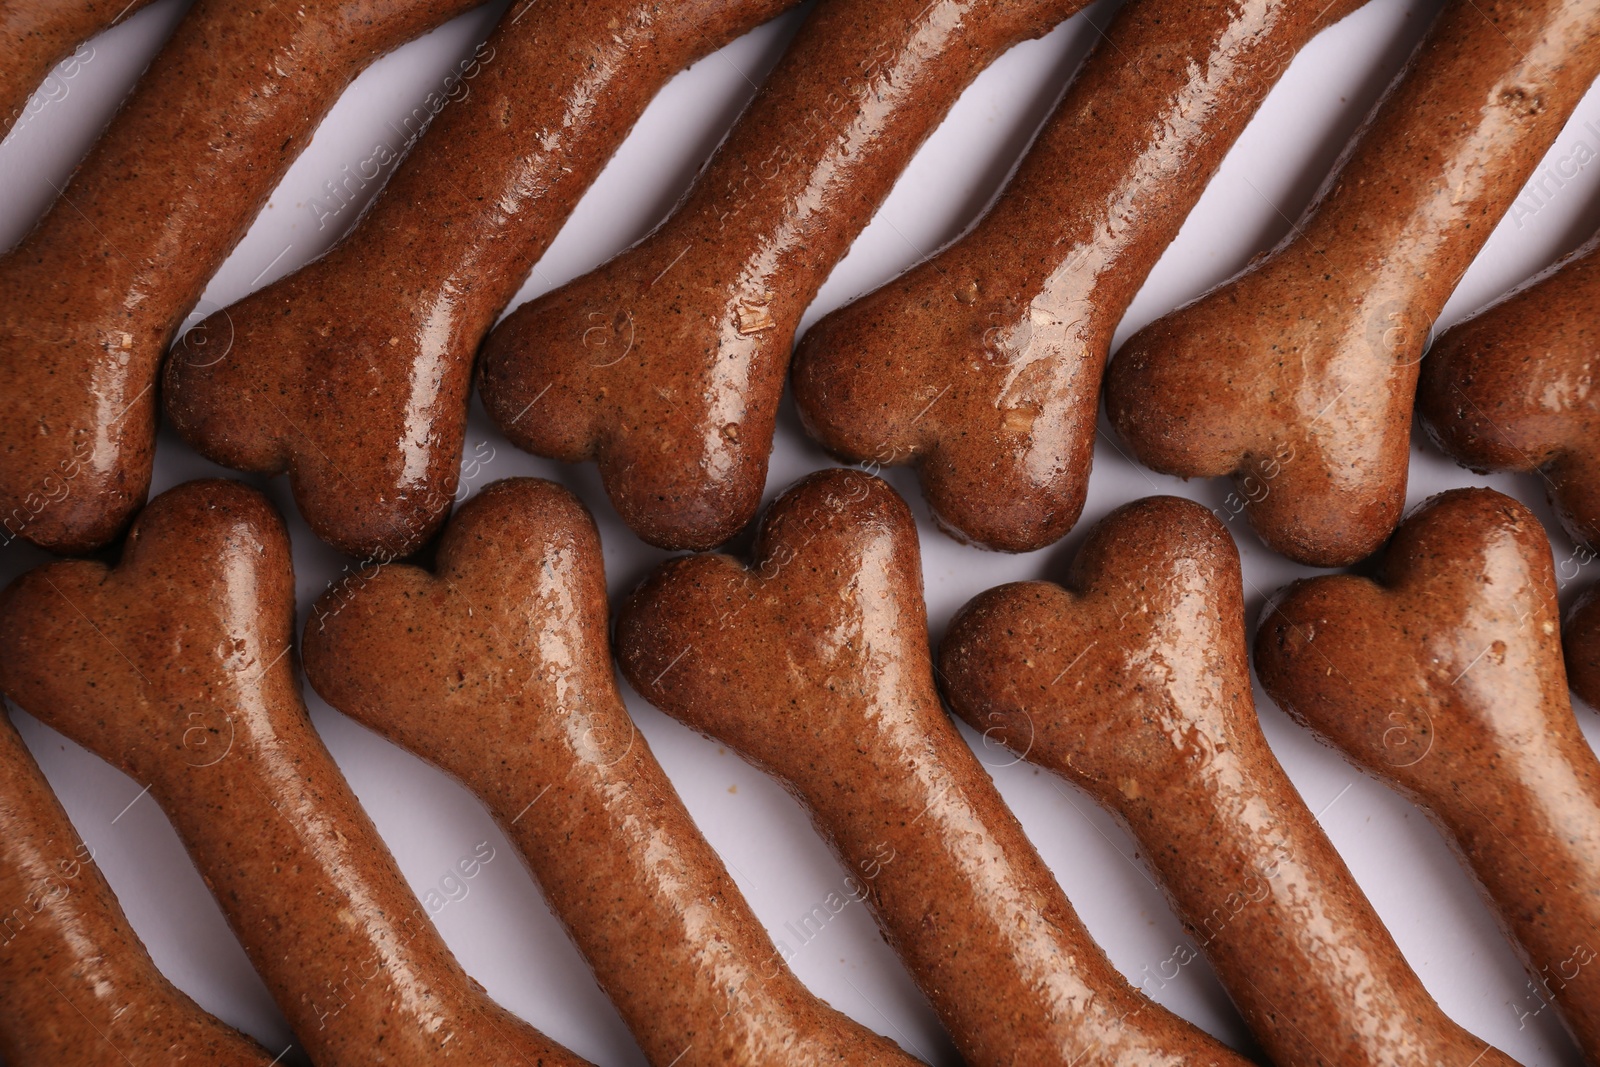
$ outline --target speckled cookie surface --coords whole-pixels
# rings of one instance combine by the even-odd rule
[[[1072,781],[1113,812],[1134,836],[1182,918],[1274,1063],[1326,1066],[1513,1064],[1512,1060],[1452,1022],[1429,995],[1268,747],[1252,702],[1239,556],[1227,530],[1198,503],[1161,496],[1125,505],[1098,523],[1068,569],[1065,587],[1042,581],[1008,584],[981,594],[959,612],[941,645],[939,679],[953,710],[987,738]]]
[[[1527,507],[1490,489],[1459,489],[1432,498],[1403,523],[1383,556],[1381,580],[1336,575],[1296,583],[1281,591],[1258,630],[1254,653],[1260,679],[1275,701],[1362,767],[1406,793],[1434,818],[1486,891],[1509,935],[1529,962],[1539,998],[1554,1004],[1590,1059],[1600,1058],[1600,861],[1600,765],[1579,729],[1569,700],[1561,652],[1553,561],[1545,531]]]
[[[542,0],[510,8],[498,29],[452,72],[456,82],[424,103],[440,112],[356,229],[326,256],[212,316],[175,348],[164,377],[166,411],[185,439],[214,460],[242,470],[288,474],[297,504],[318,536],[350,554],[382,561],[410,554],[436,532],[449,513],[461,464],[472,363],[480,342],[655,93],[682,68],[792,5],[796,0],[582,0]]]
[[[463,971],[439,936],[316,733],[301,699],[294,643],[294,596],[288,537],[279,516],[261,494],[231,481],[189,482],[156,498],[138,518],[116,567],[88,561],[59,562],[26,573],[0,594],[0,688],[22,708],[144,783],[169,818],[307,1054],[318,1064],[528,1063],[544,1067],[579,1067],[582,1062],[494,1003]]]
[[[0,1052],[11,1067],[70,1065],[77,1067],[167,1067],[172,1064],[269,1067],[270,1053],[205,1012],[162,975],[131,928],[95,861],[93,851],[82,841],[11,722],[0,715],[0,897],[9,908],[0,924]]]
[[[1325,5],[1282,0],[1254,3],[1143,0],[1123,6],[992,211],[959,241],[887,285],[820,320],[796,348],[792,380],[799,412],[809,432],[829,450],[852,461],[914,465],[936,519],[956,536],[991,548],[1018,551],[1040,548],[1066,534],[1082,512],[1095,438],[1102,365],[1122,314],[1252,115],[1302,45],[1357,4],[1352,0]]]
[[[1491,307],[1444,332],[1423,360],[1417,398],[1417,412],[1433,441],[1451,457],[1473,470],[1536,472],[1570,535],[1593,548],[1600,548],[1600,364],[1600,244],[1599,237]]]
[[[789,489],[765,514],[749,568],[726,556],[702,555],[671,560],[651,575],[620,611],[616,635],[619,660],[633,687],[668,714],[718,739],[776,776],[801,799],[861,888],[880,925],[973,1067],[1049,1064],[1243,1064],[1244,1060],[1198,1029],[1142,997],[1105,959],[938,701],[930,659],[916,529],[908,508],[886,483],[858,471],[831,470],[808,477]]]
[[[1400,521],[1405,498],[1413,396],[1429,330],[1462,276],[1600,71],[1600,0],[1477,0],[1446,5],[1400,79],[1348,148],[1341,167],[1287,241],[1210,294],[1141,328],[1116,354],[1107,372],[1105,395],[1109,419],[1140,461],[1157,470],[1186,477],[1234,477],[1251,525],[1270,547],[1303,564],[1345,566],[1376,551]]]
[[[303,637],[308,677],[331,704],[444,768],[479,795],[523,854],[550,902],[655,1067],[783,1064],[792,1067],[909,1067],[919,1061],[815,999],[793,975],[687,811],[621,702],[611,660],[605,584],[598,533],[580,501],[550,482],[522,479],[495,483],[467,503],[446,528],[434,571],[389,565],[321,598]]]
[[[59,552],[82,552],[104,544],[120,532],[148,494],[155,441],[157,378],[165,350],[202,291],[346,85],[374,58],[478,3],[474,0],[359,0],[335,4],[258,5],[227,0],[197,0],[38,227],[0,260],[0,517],[8,532]]]
[[[22,115],[29,100],[52,69],[84,41],[137,11],[151,0],[9,0],[0,6],[0,139],[6,135]]]
[[[1044,34],[1083,6],[1081,0],[829,0],[815,9],[788,51],[674,215],[644,241],[591,273],[517,309],[490,335],[480,365],[480,388],[488,413],[514,444],[569,463],[596,459],[605,489],[625,522],[645,540],[660,547],[704,549],[724,542],[754,517],[763,489],[783,382],[799,318],[925,139],[975,77],[1012,44]]]

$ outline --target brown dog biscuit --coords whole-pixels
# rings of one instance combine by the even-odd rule
[[[362,576],[359,586],[331,591],[315,607],[303,639],[307,676],[329,703],[448,771],[481,797],[530,865],[549,900],[654,1065],[907,1065],[918,1062],[813,997],[792,974],[693,820],[622,704],[610,654],[605,578],[598,534],[585,507],[567,491],[549,482],[523,479],[492,484],[460,510],[446,528],[434,572],[393,564]]]
[[[1417,412],[1434,443],[1458,462],[1478,472],[1499,471],[1539,472],[1567,531],[1577,540],[1600,549],[1600,400],[1591,386],[1600,367],[1600,242],[1599,237],[1488,308],[1445,332],[1423,360],[1417,398]]]
[[[1224,286],[1141,329],[1116,355],[1106,376],[1106,407],[1112,421],[1140,461],[1157,470],[1187,477],[1235,477],[1252,525],[1270,547],[1302,563],[1341,566],[1375,552],[1400,520],[1405,497],[1413,393],[1429,329],[1461,277],[1600,70],[1600,0],[1459,0],[1446,6],[1396,85],[1358,134],[1320,200],[1288,240]]]
[[[8,0],[0,5],[0,139],[5,137],[24,110],[29,99],[56,64],[73,52],[80,44],[137,11],[151,0]]]
[[[536,0],[515,6],[462,74],[461,93],[440,114],[354,232],[324,257],[208,319],[190,350],[181,341],[165,367],[165,408],[181,434],[202,453],[233,468],[288,474],[297,503],[316,535],[354,556],[390,559],[410,554],[445,522],[457,486],[473,357],[481,340],[653,96],[677,71],[796,2],[789,0],[595,0],[579,5]]]
[[[118,902],[11,722],[0,715],[0,962],[0,1051],[9,1067],[73,1064],[81,1067],[165,1067],[176,1062],[263,1067],[275,1062],[263,1048],[205,1012],[161,975],[124,916]]]
[[[1082,787],[1129,829],[1194,937],[1274,1063],[1353,1065],[1514,1063],[1451,1021],[1429,995],[1268,747],[1252,702],[1239,557],[1230,535],[1206,509],[1188,500],[1160,496],[1125,505],[1097,524],[1068,571],[1066,587],[1040,581],[1005,585],[981,594],[959,612],[941,645],[939,677],[950,704],[973,728]]]
[[[940,706],[930,664],[916,529],[908,507],[884,482],[860,472],[832,470],[803,479],[775,502],[760,525],[751,569],[726,556],[704,555],[672,560],[660,567],[623,606],[617,625],[618,659],[635,688],[668,714],[719,740],[774,775],[802,800],[861,888],[887,936],[973,1066],[1037,1064],[1242,1064],[1243,1060],[1197,1028],[1145,999],[1115,970],[1091,938],[980,765]]]
[[[341,91],[374,58],[479,2],[475,0],[355,0],[346,3],[253,5],[223,0],[198,0],[43,220],[18,247],[0,258],[0,528],[58,552],[81,552],[105,543],[120,531],[148,494],[156,421],[156,380],[160,361],[178,326]]]
[[[1248,5],[1180,0],[1133,0],[1120,12],[990,213],[960,240],[898,279],[821,319],[797,346],[792,377],[797,405],[807,430],[832,452],[853,461],[914,465],[934,515],[957,537],[993,548],[1020,552],[1043,547],[1067,533],[1082,512],[1095,439],[1101,369],[1123,312],[1203,191],[1228,150],[1293,56],[1315,34],[1357,5],[1357,0],[1321,5],[1280,0]]]
[[[1004,50],[1024,39],[1041,35],[1082,6],[1082,0],[823,0],[676,213],[645,240],[595,271],[518,309],[490,335],[480,367],[480,388],[489,415],[518,447],[568,462],[597,459],[604,487],[624,521],[644,540],[668,548],[708,548],[725,540],[754,517],[763,490],[782,386],[799,318],[919,147],[966,86]]]
[[[583,1063],[496,1004],[464,973],[432,925],[310,722],[301,695],[293,650],[294,594],[289,541],[281,519],[262,495],[235,482],[190,482],[156,498],[134,524],[118,566],[75,560],[41,567],[20,577],[0,597],[0,687],[24,709],[145,783],[169,818],[303,1046],[315,1063],[529,1063],[575,1067]]]
[[[1466,861],[1528,965],[1540,998],[1554,1003],[1591,1061],[1600,1060],[1600,795],[1600,766],[1573,717],[1562,663],[1552,559],[1545,531],[1525,506],[1489,489],[1461,489],[1435,496],[1402,524],[1384,556],[1382,580],[1335,575],[1296,583],[1283,590],[1263,620],[1254,645],[1258,674],[1273,699],[1365,770],[1396,787],[1426,811]]]

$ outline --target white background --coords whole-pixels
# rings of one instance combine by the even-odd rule
[[[435,920],[465,967],[505,1004],[598,1065],[643,1064],[643,1059],[499,832],[473,797],[431,768],[328,709],[307,690],[315,722],[419,895],[485,840],[497,856]],[[1464,873],[1419,812],[1296,728],[1258,691],[1262,722],[1273,747],[1429,989],[1455,1019],[1529,1065],[1578,1064],[1577,1053],[1537,997]],[[1224,279],[1285,234],[1439,5],[1438,0],[1375,0],[1313,43],[1288,71],[1135,301],[1117,339]],[[292,1038],[159,809],[133,781],[19,712],[17,722],[160,967],[205,1007],[280,1051]],[[958,234],[994,195],[1114,6],[1104,0],[1044,39],[1017,47],[977,81],[921,151],[885,206],[822,291],[806,322],[888,279]],[[514,305],[584,272],[646,233],[670,208],[781,52],[808,5],[701,62],[666,87],[545,256]],[[378,62],[343,97],[206,294],[202,310],[224,306],[314,257],[339,236],[309,206],[324,184],[396,138],[393,128],[485,35],[506,4],[499,0]],[[843,884],[844,874],[792,799],[729,752],[671,722],[629,693],[629,707],[690,809],[775,938]],[[1137,983],[1188,940],[1124,836],[1084,795],[968,735],[1070,898],[1115,963]],[[60,73],[0,149],[0,247],[10,247],[35,221],[187,4],[162,0],[90,45],[69,78]],[[1180,493],[1217,507],[1228,487],[1155,476],[1125,461],[1102,433],[1083,523],[1060,546],[1012,557],[961,547],[935,531],[906,472],[888,475],[918,511],[933,639],[966,599],[999,582],[1059,574],[1090,524],[1121,503],[1153,492]],[[827,1001],[938,1065],[960,1062],[928,1007],[859,906],[849,906],[796,955],[792,966]],[[1446,326],[1577,245],[1600,223],[1600,165],[1590,165],[1539,208],[1502,224],[1442,316]],[[591,467],[568,468],[516,452],[493,431],[475,402],[467,447],[494,453],[473,484],[525,473],[554,478],[578,492],[599,518],[614,605],[666,554],[643,545],[615,519]],[[1165,985],[1147,984],[1155,998],[1237,1046],[1252,1049],[1249,1037],[1204,961],[1195,961]],[[1532,478],[1472,476],[1417,440],[1411,474],[1412,502],[1452,485],[1489,484],[1527,502],[1547,522],[1558,562],[1573,553]],[[309,536],[281,479],[262,484],[291,519],[302,621],[311,602],[349,561]],[[804,436],[786,399],[770,470],[768,497],[829,460]],[[1252,618],[1270,590],[1309,571],[1272,555],[1235,519]],[[154,491],[200,476],[226,474],[162,432]],[[1591,93],[1550,158],[1600,146],[1600,93]],[[42,561],[45,555],[19,542],[0,552],[0,581]],[[1600,742],[1600,720],[1577,708],[1591,743]],[[1563,597],[1600,575],[1589,567]]]

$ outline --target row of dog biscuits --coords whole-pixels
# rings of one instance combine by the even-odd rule
[[[664,17],[657,5],[616,0],[575,11],[547,2],[518,6],[488,41],[465,97],[446,108],[356,230],[320,260],[204,321],[172,353],[163,382],[167,417],[205,455],[241,470],[288,473],[297,502],[317,535],[356,556],[396,559],[424,544],[444,521],[457,479],[474,354],[486,409],[515,444],[568,462],[594,458],[622,518],[645,539],[667,547],[710,548],[749,522],[760,495],[795,324],[825,278],[960,91],[1005,48],[1072,15],[1075,1],[822,2],[677,212],[634,249],[489,327],[655,92],[674,72],[789,5],[780,0],[690,3]],[[820,322],[798,346],[793,384],[804,424],[830,450],[857,461],[915,464],[940,522],[961,538],[1012,551],[1050,544],[1078,520],[1089,473],[1101,369],[1120,315],[1254,111],[1303,44],[1358,4],[1211,6],[1129,0],[988,218],[939,257]],[[1245,511],[1268,544],[1302,562],[1337,566],[1371,554],[1400,520],[1413,393],[1427,328],[1600,67],[1600,6],[1576,1],[1499,6],[1450,2],[1291,240],[1213,293],[1141,330],[1112,364],[1105,394],[1111,420],[1141,461],[1174,474],[1274,480],[1271,494],[1247,493]],[[354,33],[301,14],[292,27],[203,2],[188,17],[42,225],[0,263],[6,296],[0,362],[12,411],[0,465],[0,505],[24,537],[60,551],[85,551],[114,537],[148,489],[157,363],[176,325],[340,88],[373,56],[467,5],[439,0],[370,13]],[[228,89],[206,74],[205,59],[231,54],[242,71],[292,49],[297,109],[241,74]],[[1555,467],[1566,497],[1600,490],[1571,456]],[[1445,358],[1429,364],[1434,395],[1456,389],[1465,370]],[[82,27],[35,35],[37,57],[53,55]]]
[[[1237,1063],[1235,1056],[1136,993],[1105,961],[940,706],[920,593],[920,559],[909,509],[883,482],[858,471],[827,471],[800,482],[762,520],[750,568],[716,555],[667,562],[622,607],[616,657],[636,688],[669,714],[720,739],[787,782],[850,868],[874,862],[866,899],[970,1062]],[[309,677],[330,701],[467,782],[503,823],[653,1062],[893,1062],[904,1055],[813,1000],[787,971],[621,708],[610,661],[598,540],[583,505],[549,483],[524,480],[492,485],[448,525],[434,572],[391,563],[354,593],[331,591],[313,612],[302,643]],[[136,523],[120,564],[54,563],[20,578],[0,601],[0,684],[20,705],[151,784],[309,1051],[343,1063],[366,1041],[419,1057],[539,1042],[471,988],[417,908],[308,722],[294,683],[291,574],[282,522],[259,495],[231,483],[202,481],[163,494]],[[1198,504],[1159,497],[1124,507],[1097,526],[1060,587],[1030,582],[985,593],[959,614],[941,648],[939,678],[955,712],[1086,789],[1125,821],[1267,1051],[1282,1063],[1510,1062],[1443,1016],[1416,978],[1265,745],[1250,702],[1238,555],[1225,529]],[[1271,607],[1257,646],[1263,683],[1295,715],[1423,802],[1456,840],[1529,960],[1565,978],[1555,1000],[1583,1046],[1594,1053],[1600,982],[1571,961],[1600,912],[1600,767],[1578,733],[1565,688],[1549,546],[1526,508],[1484,489],[1441,496],[1401,527],[1382,579],[1326,578],[1295,587]],[[335,953],[284,949],[320,937]]]

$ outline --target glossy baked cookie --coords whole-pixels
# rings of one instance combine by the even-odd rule
[[[312,726],[301,698],[294,644],[295,602],[289,541],[281,519],[262,495],[235,482],[190,482],[156,497],[133,525],[119,563],[63,561],[25,573],[0,595],[0,687],[16,704],[144,783],[167,814],[309,1057],[319,1063],[445,1064],[532,1063],[550,1067],[576,1067],[584,1063],[496,1004],[463,971],[433,926]]]
[[[910,1065],[918,1062],[812,996],[794,976],[691,817],[621,702],[611,659],[605,579],[598,534],[585,507],[566,490],[547,481],[520,479],[492,484],[463,506],[446,528],[433,572],[398,563],[374,569],[320,598],[305,629],[303,647],[309,680],[332,705],[449,772],[481,797],[529,865],[555,911],[655,1067]]]
[[[0,138],[4,138],[23,113],[30,99],[55,65],[69,56],[80,44],[144,7],[150,0],[8,0],[0,5]]]
[[[1117,353],[1107,373],[1105,396],[1110,419],[1140,461],[1157,470],[1186,477],[1233,477],[1241,486],[1250,523],[1270,547],[1301,563],[1333,567],[1357,561],[1379,548],[1400,520],[1405,497],[1413,396],[1429,330],[1457,283],[1600,70],[1600,0],[1476,0],[1445,5],[1408,67],[1356,137],[1322,195],[1288,239],[1228,283],[1138,331]]]
[[[81,552],[103,545],[119,533],[149,493],[155,439],[157,378],[164,352],[205,287],[347,84],[374,59],[481,0],[355,0],[334,4],[259,5],[222,0],[197,0],[39,225],[0,261],[0,528],[57,552]]]
[[[1592,1062],[1600,1056],[1600,770],[1573,716],[1562,659],[1552,558],[1545,530],[1523,505],[1490,489],[1458,489],[1433,497],[1403,522],[1383,557],[1381,577],[1329,576],[1296,583],[1282,590],[1264,617],[1255,642],[1256,667],[1264,687],[1283,708],[1364,769],[1399,789],[1432,817],[1475,875],[1529,967],[1538,997],[1554,1004]]]
[[[660,547],[704,549],[719,544],[749,522],[761,501],[782,386],[799,320],[826,278],[876,211],[913,155],[969,83],[1009,46],[1046,32],[1084,5],[1082,0],[827,0],[812,11],[793,44],[673,216],[643,241],[591,273],[517,309],[490,334],[480,365],[480,389],[490,417],[518,447],[567,462],[597,460],[604,488],[624,521],[643,539]]]
[[[1599,237],[1493,305],[1443,333],[1423,360],[1416,409],[1431,438],[1445,453],[1475,471],[1537,472],[1572,538],[1600,549],[1600,393],[1594,385],[1600,366],[1600,244]]]
[[[1195,939],[1274,1063],[1384,1066],[1396,1064],[1514,1064],[1512,1060],[1452,1022],[1429,995],[1271,751],[1261,731],[1252,698],[1239,557],[1229,533],[1202,505],[1174,497],[1154,497],[1123,506],[1097,524],[1067,570],[1065,586],[1041,581],[1008,584],[978,595],[958,613],[941,645],[938,677],[953,710],[987,739],[1065,777],[1107,807],[1132,834]]]
[[[276,1061],[260,1046],[205,1012],[163,976],[130,926],[104,877],[12,724],[0,714],[0,897],[9,907],[0,926],[0,1053],[10,1067],[65,1065],[80,1067],[167,1067],[174,1063],[216,1064],[222,1067],[267,1067]]]
[[[174,349],[164,376],[166,412],[181,434],[202,453],[232,468],[288,475],[298,505],[315,534],[349,554],[383,561],[408,555],[434,534],[450,512],[460,467],[473,359],[480,342],[655,93],[682,68],[792,5],[796,0],[589,0],[577,4],[546,2],[517,4],[463,68],[442,109],[354,231],[324,257],[208,318]]]
[[[637,691],[674,718],[721,741],[775,776],[799,797],[854,877],[886,935],[973,1067],[1031,1064],[1244,1064],[1244,1059],[1133,989],[1095,944],[987,775],[942,709],[932,678],[916,527],[908,508],[887,484],[860,471],[830,470],[803,479],[774,502],[760,526],[750,567],[720,554],[671,559],[652,574],[622,608],[615,631],[619,663]]]
[[[914,465],[936,519],[957,537],[994,549],[1035,550],[1065,535],[1082,512],[1096,433],[1101,370],[1122,314],[1258,106],[1303,44],[1359,3],[1308,4],[1285,0],[1248,4],[1175,0],[1138,0],[1122,8],[989,214],[962,238],[894,281],[825,317],[809,330],[796,349],[792,377],[797,405],[807,430],[830,451],[851,461]]]

